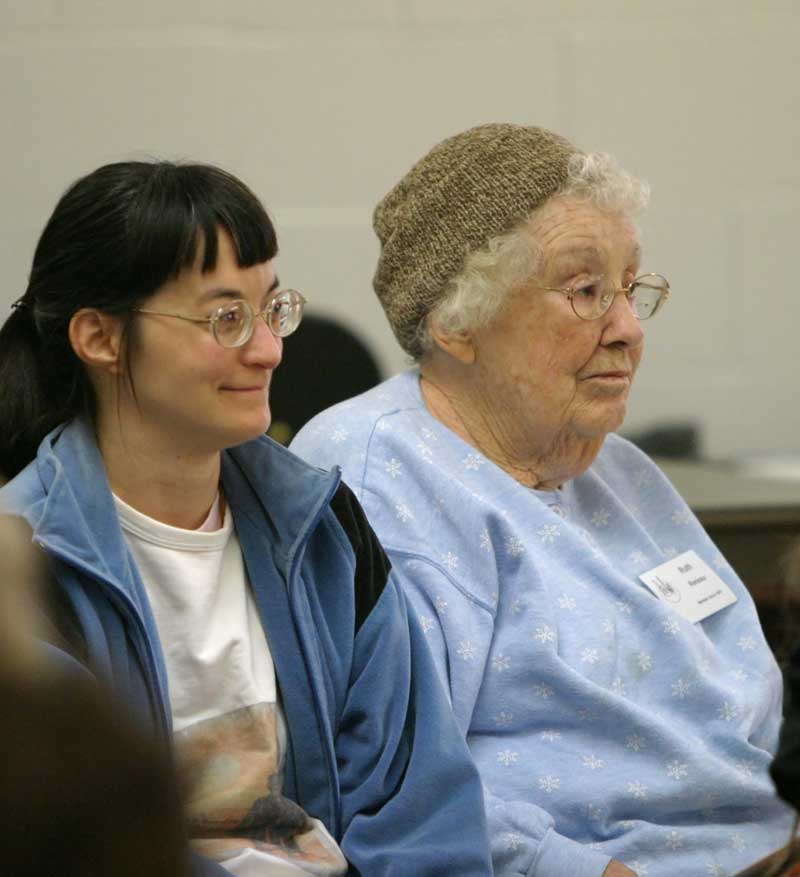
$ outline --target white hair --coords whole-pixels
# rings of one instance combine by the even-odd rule
[[[418,334],[423,358],[435,347],[430,325],[435,324],[439,331],[449,335],[468,334],[491,323],[500,311],[509,293],[536,273],[541,259],[541,249],[529,229],[542,210],[556,197],[568,197],[589,202],[606,211],[633,217],[643,210],[649,199],[649,186],[621,168],[615,159],[606,153],[576,154],[569,159],[567,179],[565,185],[509,232],[492,238],[481,248],[468,256],[460,273],[448,283],[443,298],[420,324]]]

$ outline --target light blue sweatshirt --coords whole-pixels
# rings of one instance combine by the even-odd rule
[[[320,466],[339,464],[381,539],[425,632],[484,783],[496,874],[541,877],[600,877],[611,857],[623,861],[643,877],[728,876],[789,840],[791,812],[776,798],[767,769],[776,747],[781,711],[782,686],[779,670],[763,636],[751,597],[678,494],[652,462],[628,442],[612,434],[588,472],[553,492],[526,489],[432,417],[423,404],[415,369],[318,416],[300,432],[291,449]],[[733,590],[739,601],[698,623],[689,623],[642,585],[638,575],[692,548]]]

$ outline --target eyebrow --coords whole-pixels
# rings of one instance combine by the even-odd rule
[[[244,296],[241,290],[227,287],[219,287],[208,290],[199,297],[198,304],[205,304],[219,298],[233,300],[238,299],[242,299]],[[264,294],[266,295],[278,289],[280,284],[277,274],[272,283]]]

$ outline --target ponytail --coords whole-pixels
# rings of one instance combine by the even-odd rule
[[[24,299],[15,303],[12,313],[0,330],[0,447],[0,476],[10,480],[34,458],[39,444],[46,434],[76,413],[76,396],[82,396],[87,379],[75,355],[65,357],[62,350],[60,356],[47,356],[36,325],[32,306]]]

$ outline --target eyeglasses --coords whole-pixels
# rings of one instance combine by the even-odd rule
[[[591,276],[577,286],[564,288],[536,285],[541,289],[563,293],[568,299],[576,316],[584,320],[593,320],[602,317],[610,308],[617,293],[624,293],[634,313],[639,320],[646,320],[654,316],[669,297],[670,289],[668,281],[660,274],[649,273],[637,277],[626,287],[618,288],[611,285],[603,275]]]
[[[283,338],[292,334],[300,324],[306,300],[301,293],[293,289],[275,291],[268,299],[261,311],[256,312],[246,300],[235,300],[218,307],[208,318],[197,318],[169,312],[164,312],[142,308],[133,308],[138,313],[178,318],[189,322],[209,324],[213,337],[223,348],[237,348],[247,343],[253,335],[256,316],[260,316],[274,335]]]

